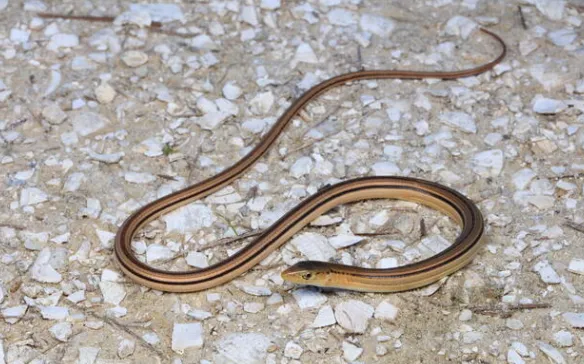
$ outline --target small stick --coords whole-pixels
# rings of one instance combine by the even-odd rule
[[[358,46],[357,51],[357,53],[358,67],[360,71],[364,71],[365,69],[364,65],[363,64],[362,57],[361,46]]]
[[[421,238],[425,238],[423,237],[427,236],[427,230],[425,222],[426,221],[422,218],[420,221],[420,232]]]
[[[518,5],[518,11],[520,15],[521,22],[524,29],[526,30],[528,29],[527,25],[522,9],[521,5]]]
[[[77,309],[83,311],[87,315],[91,316],[96,319],[103,321],[114,329],[124,332],[128,335],[134,338],[142,347],[156,355],[160,358],[168,359],[169,355],[165,352],[146,342],[142,337],[129,328],[133,325],[128,325],[106,315],[101,315],[82,306],[68,303],[64,303],[70,308]]]
[[[584,12],[584,6],[575,4],[573,4],[570,3],[566,5],[569,7],[575,9],[578,11]]]
[[[399,232],[395,231],[383,231],[379,232],[375,232],[371,233],[359,232],[354,233],[355,236],[376,237],[374,236],[386,236],[395,235]]]
[[[257,236],[263,233],[265,231],[263,230],[253,230],[237,236],[230,238],[224,238],[204,246],[198,251],[205,251],[212,248],[219,246],[231,244],[245,239],[251,237]]]
[[[547,177],[547,179],[555,180],[568,179],[576,179],[584,177],[584,173],[576,173],[578,174],[565,175],[557,176]]]
[[[157,176],[163,179],[174,181],[178,181],[179,180],[175,177],[169,175],[161,174],[157,174]]]
[[[95,22],[101,22],[110,23],[114,21],[116,17],[108,16],[100,16],[78,15],[70,15],[64,14],[48,13],[42,12],[37,14],[38,17],[46,19],[58,19],[75,20]],[[162,28],[162,23],[160,22],[151,22],[150,28]]]
[[[313,129],[317,128],[323,124],[325,122],[335,113],[339,110],[341,109],[342,105],[345,101],[347,101],[353,96],[357,93],[354,89],[353,91],[348,94],[347,96],[340,100],[339,99],[340,102],[333,109],[328,112],[323,116],[320,119],[316,124],[302,134],[302,138],[304,138],[309,131]],[[309,144],[312,145],[313,143]]]
[[[52,13],[46,13],[42,12],[37,14],[38,17],[46,19],[56,19],[75,20],[95,22],[113,23],[116,17],[106,16],[99,16],[77,15],[58,14]],[[197,34],[185,33],[180,33],[172,30],[168,30],[162,29],[164,23],[153,21],[148,28],[158,33],[186,38],[194,37]]]
[[[584,224],[578,224],[572,221],[568,221],[564,223],[564,225],[572,229],[581,233],[584,233]]]
[[[7,227],[12,228],[16,230],[24,230],[27,228],[21,225],[12,224],[8,223],[0,223],[0,227]]]
[[[531,304],[502,305],[486,306],[475,306],[467,308],[473,312],[479,314],[491,316],[500,316],[503,318],[507,318],[512,316],[512,312],[515,311],[551,308],[551,304],[547,303],[533,303]]]

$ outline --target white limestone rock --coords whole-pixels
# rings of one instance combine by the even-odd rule
[[[562,282],[560,277],[551,265],[548,260],[542,260],[535,264],[532,270],[536,272],[540,275],[541,280],[545,283],[552,284],[558,284]]]
[[[348,26],[352,25],[357,24],[357,14],[354,12],[346,9],[340,8],[335,8],[327,13],[327,17],[330,23],[334,25],[343,26]]]
[[[291,175],[295,178],[299,178],[310,173],[313,167],[314,163],[311,157],[306,156],[298,159],[297,159],[291,167],[290,170]]]
[[[395,22],[392,20],[378,15],[370,14],[363,14],[360,18],[360,26],[362,30],[372,33],[379,36],[383,38],[387,38],[391,34],[395,27]]]
[[[301,62],[311,64],[318,64],[319,62],[318,58],[309,43],[302,43],[297,47],[295,55],[292,61],[292,67]]]
[[[584,259],[577,258],[573,258],[570,262],[567,270],[575,274],[584,275]]]
[[[300,359],[301,356],[304,350],[301,346],[292,341],[289,341],[286,345],[284,349],[284,356],[288,358],[295,359]]]
[[[103,296],[104,302],[117,306],[122,302],[126,295],[126,291],[124,285],[119,283],[103,281],[99,283],[99,287]]]
[[[575,328],[579,329],[584,328],[584,313],[567,312],[562,314],[562,316],[566,322],[572,326],[574,328]]]
[[[336,321],[333,309],[329,304],[325,306],[321,307],[317,315],[311,325],[312,328],[319,328],[334,325]]]
[[[399,313],[399,308],[397,307],[387,300],[384,300],[376,307],[374,315],[376,319],[386,320],[391,322],[395,321]]]
[[[343,356],[346,360],[350,362],[354,362],[362,353],[364,350],[346,341],[343,341],[342,346],[343,352]]]
[[[96,132],[100,130],[109,124],[109,120],[100,114],[92,111],[80,111],[72,114],[71,118],[71,122],[73,126],[74,131],[78,134],[82,136],[87,136]]]
[[[330,260],[335,255],[336,251],[329,243],[326,237],[320,234],[307,232],[309,233],[303,233],[293,238],[290,243],[309,260],[323,261],[325,262]],[[296,261],[286,262],[290,264],[296,263]]]
[[[268,348],[272,345],[271,341],[266,335],[259,333],[250,333],[232,333],[224,336],[214,342],[215,350],[213,354],[213,360],[215,363],[236,364],[244,363],[257,364],[262,364],[266,363],[266,359],[268,352]]]
[[[136,68],[145,64],[148,62],[149,58],[147,54],[141,51],[135,50],[125,51],[121,56],[121,61],[127,66],[132,68]]]
[[[455,16],[450,18],[447,23],[445,28],[445,32],[450,35],[459,36],[466,40],[472,32],[478,27],[478,24],[472,20],[466,17],[462,16]]]
[[[25,188],[21,191],[20,198],[20,206],[31,206],[39,204],[48,201],[48,195],[43,191],[37,188],[33,187]]]
[[[372,318],[374,311],[373,307],[361,301],[355,300],[350,300],[339,303],[335,308],[335,317],[340,326],[349,332],[354,333],[364,333],[368,326],[369,320]]]
[[[203,328],[201,323],[175,323],[173,327],[172,338],[172,342],[171,347],[174,352],[181,354],[187,349],[192,347],[199,348],[203,346],[204,342],[204,333]]]
[[[441,114],[440,117],[441,122],[455,127],[467,133],[476,134],[477,130],[476,124],[473,117],[467,113],[461,112],[447,112]]]
[[[321,293],[316,290],[309,288],[299,288],[291,292],[293,296],[301,310],[317,308],[319,307],[327,301],[327,297]]]
[[[47,50],[54,51],[52,52],[57,52],[63,48],[71,48],[79,46],[79,37],[74,34],[70,34],[58,33],[51,36],[49,41],[46,46]]]
[[[50,327],[49,331],[53,337],[59,341],[63,342],[67,342],[72,334],[73,333],[72,328],[72,324],[69,322],[60,322]]]
[[[558,364],[565,364],[567,363],[564,358],[560,351],[548,344],[543,342],[538,342],[538,347],[553,363]]]
[[[497,177],[501,172],[503,168],[504,162],[504,156],[502,150],[498,149],[489,150],[478,153],[473,156],[471,163],[473,171],[480,176],[485,178],[490,177]]]
[[[533,111],[539,114],[556,114],[561,112],[565,110],[567,106],[563,101],[554,99],[547,98],[539,96],[536,96],[532,102],[533,107]]]
[[[196,232],[205,227],[210,227],[217,219],[212,210],[204,204],[189,204],[167,214],[162,217],[166,224],[166,232],[168,233],[175,232],[183,234],[189,232]]]
[[[33,279],[39,282],[46,283],[59,283],[62,279],[62,275],[52,267],[50,263],[52,253],[49,247],[44,247],[39,253],[35,261],[32,266],[31,271],[31,275]]]

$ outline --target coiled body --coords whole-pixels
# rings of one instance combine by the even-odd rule
[[[480,29],[500,43],[502,51],[496,59],[479,67],[460,71],[440,72],[385,70],[358,71],[337,76],[318,84],[306,92],[291,105],[248,154],[232,166],[215,176],[143,206],[129,217],[118,230],[114,245],[115,258],[123,272],[138,283],[161,291],[186,292],[197,291],[220,285],[231,280],[247,271],[284,243],[293,235],[313,219],[339,204],[366,199],[389,198],[419,202],[446,213],[462,226],[462,233],[451,247],[434,257],[417,263],[383,271],[336,265],[321,262],[299,263],[304,265],[291,267],[282,274],[284,278],[293,282],[363,291],[397,291],[415,288],[431,283],[459,269],[471,261],[477,251],[483,231],[483,220],[479,210],[472,202],[457,192],[438,184],[417,179],[398,177],[369,177],[350,180],[320,191],[297,206],[239,252],[220,263],[196,271],[172,272],[151,268],[134,257],[131,250],[131,241],[135,234],[142,226],[164,214],[186,204],[203,198],[227,186],[240,176],[268,151],[291,120],[306,104],[323,92],[346,82],[369,79],[421,79],[425,78],[454,79],[476,75],[491,69],[505,57],[506,49],[503,40],[495,34],[485,29]]]

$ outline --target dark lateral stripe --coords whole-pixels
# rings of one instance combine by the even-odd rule
[[[474,214],[470,214],[472,221],[465,221],[466,217],[461,210],[458,205],[441,195],[433,191],[406,185],[398,185],[386,186],[380,185],[373,188],[380,188],[404,190],[412,190],[439,200],[450,206],[456,211],[463,221],[463,226],[471,226],[475,224],[474,218]],[[446,191],[452,194],[459,199],[472,210],[471,202],[460,193],[447,187],[412,178],[396,177],[392,177],[393,180],[402,180],[410,182],[415,182],[428,187]],[[476,239],[458,254],[443,262],[443,264],[449,263],[465,253],[477,243],[482,233],[482,228]],[[176,286],[208,282],[217,278],[217,274],[203,279],[194,281],[172,282]],[[281,218],[278,221],[282,220],[293,214],[304,205],[315,199],[319,198],[319,195],[313,195],[307,200],[291,210]],[[461,244],[450,245],[451,246],[443,251],[423,261],[414,264],[436,260]],[[367,177],[359,179],[346,181],[330,188],[341,187],[348,183],[371,180],[381,180],[384,178],[374,177]],[[250,255],[233,266],[231,270],[239,268],[255,258],[259,252],[255,254]],[[416,273],[426,272],[436,268],[430,267],[410,273],[405,273],[401,275],[389,276],[392,277],[404,277]],[[315,205],[315,209],[339,197],[337,193]],[[353,193],[372,188],[371,186],[365,186],[342,192],[343,193]],[[153,282],[168,284],[168,281],[148,278],[135,272],[136,275]],[[365,277],[361,274],[350,272],[336,272],[341,274]],[[276,221],[264,234],[269,234],[279,224]],[[373,276],[369,273],[366,273],[368,278],[388,278],[388,276]],[[303,219],[312,211],[305,211],[297,220]],[[176,272],[164,271],[164,273],[174,275],[184,274],[184,272]],[[271,240],[276,240],[287,231],[283,231]],[[407,267],[407,265],[399,268]]]

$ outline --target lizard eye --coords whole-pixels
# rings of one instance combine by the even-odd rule
[[[303,279],[306,280],[310,280],[312,278],[313,274],[309,272],[305,273],[303,273],[302,276]]]

